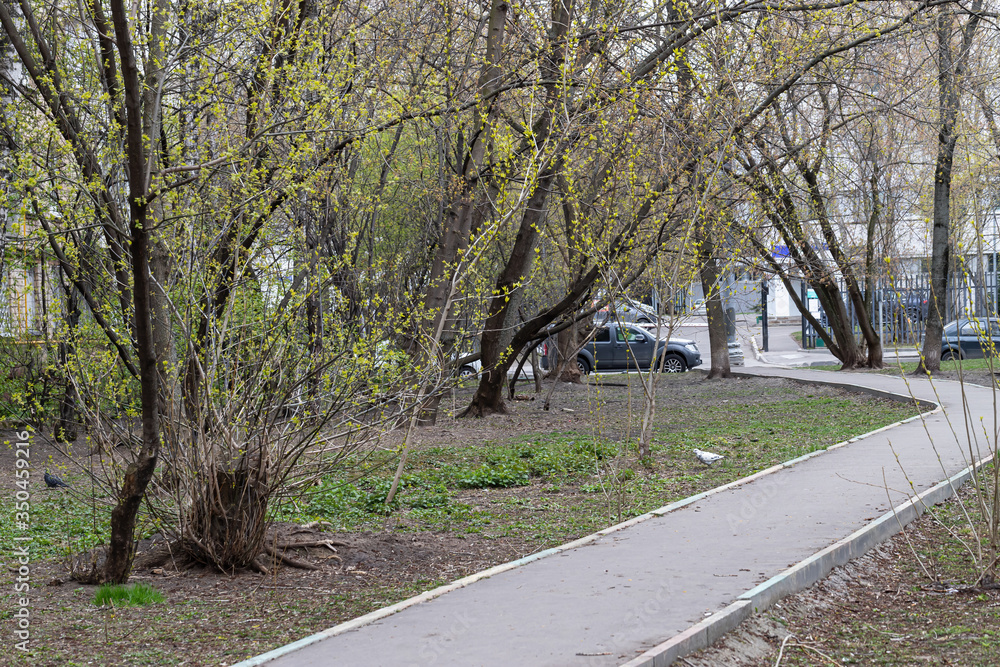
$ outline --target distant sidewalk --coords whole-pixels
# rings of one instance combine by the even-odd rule
[[[793,367],[825,365],[835,365],[841,363],[826,347],[802,348],[792,334],[802,331],[800,326],[784,325],[768,325],[768,352],[761,349],[763,338],[762,327],[759,324],[737,330],[746,358],[746,366],[765,365],[773,365]],[[912,347],[891,347],[883,348],[883,358],[886,364],[915,361],[919,358],[919,351]],[[762,358],[754,354],[754,341],[757,345],[756,349]]]

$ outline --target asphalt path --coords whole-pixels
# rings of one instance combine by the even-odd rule
[[[355,665],[618,665],[673,636],[734,601],[742,593],[848,535],[907,499],[910,487],[920,492],[967,466],[970,455],[964,432],[965,415],[971,417],[980,433],[996,429],[991,390],[966,386],[964,407],[959,384],[869,374],[844,376],[828,372],[751,365],[746,371],[761,375],[823,381],[838,381],[941,403],[946,411],[885,430],[738,487],[709,496],[684,508],[634,524],[582,546],[481,580],[362,627],[309,645],[265,664],[286,666]]]

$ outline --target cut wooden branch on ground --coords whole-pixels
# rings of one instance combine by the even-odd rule
[[[273,548],[269,545],[264,545],[263,550],[270,556],[277,561],[289,566],[301,569],[312,570],[314,571],[320,569],[319,567],[307,562],[289,556],[284,553]]]

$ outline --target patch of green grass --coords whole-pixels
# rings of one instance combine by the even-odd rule
[[[979,359],[973,359],[941,361],[941,371],[949,372],[970,371],[989,371],[996,370],[1000,371],[1000,360],[993,358],[983,358]],[[917,361],[893,364],[882,370],[882,372],[894,374],[900,372],[900,370],[904,373],[911,373],[915,371],[917,367]]]
[[[402,510],[431,523],[438,529],[446,525],[453,525],[463,516],[474,524],[482,521],[483,516],[454,501],[454,494],[463,490],[512,488],[530,485],[536,480],[545,484],[551,493],[558,493],[565,482],[595,476],[603,463],[618,454],[618,446],[580,433],[556,432],[522,436],[507,444],[489,443],[482,447],[433,447],[412,452],[408,474],[403,475],[397,494],[391,506],[386,507],[385,502],[391,483],[391,466],[383,466],[369,478],[352,482],[331,475],[299,502],[288,504],[274,512],[275,518],[299,521],[323,520],[342,530],[375,528],[378,521],[388,513]]]
[[[911,406],[859,396],[802,395],[802,387],[769,386],[764,394],[754,383],[731,382],[712,386],[712,401],[678,410],[663,402],[656,416],[651,458],[642,465],[635,465],[636,443],[623,433],[620,440],[569,431],[517,434],[506,441],[487,441],[479,446],[433,446],[413,451],[392,506],[385,505],[394,465],[379,464],[367,479],[350,481],[332,475],[306,497],[275,512],[277,518],[299,521],[325,520],[338,530],[383,530],[387,515],[393,514],[405,521],[400,527],[411,530],[441,530],[537,540],[538,549],[570,539],[858,435],[916,414]],[[721,453],[726,457],[710,469],[700,464],[690,451],[696,447]],[[511,491],[526,502],[511,504]],[[681,391],[706,392],[697,386]]]
[[[941,362],[941,371],[946,372],[973,371],[1000,371],[1000,359],[994,358],[982,358],[980,359],[950,360]],[[898,363],[888,363],[886,367],[875,372],[886,374],[913,373],[916,369],[919,362],[913,361]],[[840,364],[825,364],[808,367],[812,370],[838,371],[842,368]]]
[[[530,476],[526,466],[506,463],[498,463],[491,465],[483,465],[457,480],[458,486],[465,489],[484,488],[506,488],[529,485],[530,481]]]
[[[726,406],[708,405],[699,411],[680,414],[655,430],[657,445],[676,456],[684,455],[694,448],[706,449],[727,457],[711,470],[734,466],[749,474],[911,416],[915,414],[912,408],[892,401],[870,401],[861,411],[856,398],[807,397],[776,402],[744,405],[737,411]]]
[[[109,531],[110,513],[107,506],[108,498],[98,491],[98,496],[92,505],[89,489],[77,488],[77,481],[72,476],[60,475],[71,485],[72,489],[48,489],[41,480],[41,472],[33,472],[26,506],[19,503],[13,493],[0,495],[0,516],[4,517],[0,522],[0,542],[12,543],[15,525],[24,519],[21,515],[26,507],[26,531],[18,527],[17,534],[31,536],[33,557],[46,558],[84,550],[106,542]]]
[[[95,593],[94,602],[95,606],[121,606],[125,605],[142,606],[163,602],[166,598],[157,590],[146,583],[138,583],[129,585],[113,584],[102,584]]]

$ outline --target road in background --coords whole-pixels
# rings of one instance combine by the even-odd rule
[[[777,366],[796,367],[839,364],[838,360],[826,348],[802,349],[792,335],[802,331],[799,325],[769,324],[769,352],[764,352],[759,349],[762,343],[762,328],[755,314],[739,314],[737,318],[737,335],[743,351],[746,366]],[[706,316],[693,316],[684,319],[673,335],[677,337],[693,339],[697,343],[704,362],[700,369],[710,369],[711,355]],[[897,361],[915,361],[920,355],[916,348],[896,348],[886,347],[883,354],[885,362],[893,364]],[[756,340],[759,356],[755,352],[752,339]]]

